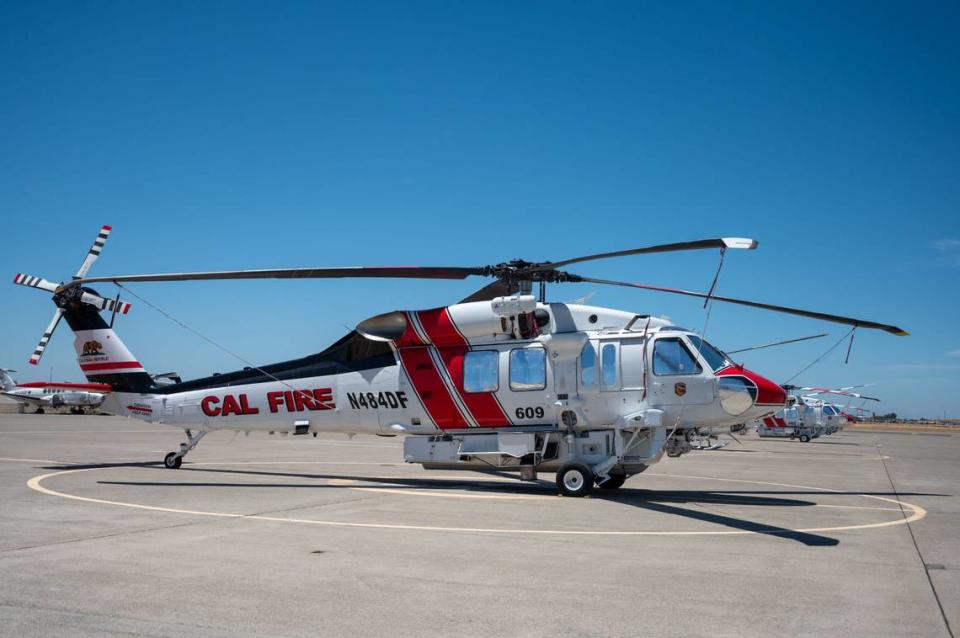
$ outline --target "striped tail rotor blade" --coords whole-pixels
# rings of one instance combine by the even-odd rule
[[[19,285],[41,289],[52,293],[56,291],[58,287],[58,285],[42,278],[20,273],[17,273],[13,279],[13,283]]]
[[[84,277],[92,265],[98,258],[112,229],[110,225],[103,225],[100,230],[83,262],[75,275],[73,279],[78,279]]]
[[[104,310],[112,312],[116,306],[116,314],[127,314],[131,307],[130,303],[123,301],[119,301],[112,299],[107,299],[87,292],[83,292],[81,298],[83,302],[93,306],[100,310]]]
[[[30,365],[37,365],[39,362],[64,312],[62,308],[57,308],[52,320],[43,334],[36,349],[29,359]]]

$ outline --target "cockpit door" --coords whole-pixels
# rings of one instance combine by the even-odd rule
[[[714,376],[699,363],[688,345],[678,336],[663,336],[655,339],[650,349],[650,372],[649,376],[652,402],[658,405],[685,405],[708,404],[714,400]]]

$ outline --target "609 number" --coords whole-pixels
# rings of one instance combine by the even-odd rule
[[[515,414],[518,419],[526,419],[543,418],[545,413],[543,407],[520,407],[516,409]]]

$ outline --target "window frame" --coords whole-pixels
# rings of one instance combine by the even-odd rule
[[[726,354],[714,346],[698,335],[692,334],[685,334],[686,340],[693,349],[693,352],[714,372],[730,367],[733,363]],[[722,359],[720,365],[715,367],[711,361],[714,355],[718,356]],[[695,339],[700,342],[699,348],[694,341]]]
[[[619,341],[612,341],[600,341],[599,356],[599,379],[601,391],[619,391],[621,386],[621,378],[619,348]],[[608,347],[612,348],[613,356],[613,379],[612,383],[608,383],[606,377],[607,367],[605,363],[604,351],[608,351]]]
[[[542,391],[546,389],[547,381],[547,360],[545,347],[539,346],[514,348],[510,349],[508,357],[508,385],[511,391],[518,392],[525,392]],[[538,387],[515,387],[513,376],[513,353],[520,351],[539,351],[543,358],[543,379],[542,384]]]
[[[703,367],[695,353],[690,350],[685,340],[678,336],[670,337],[660,337],[654,340],[653,349],[651,353],[651,370],[654,376],[664,377],[665,376],[695,376],[703,374]],[[690,359],[695,364],[696,370],[689,372],[680,372],[658,373],[656,363],[656,350],[660,343],[666,341],[673,341],[679,344],[682,349],[687,353]]]
[[[465,394],[487,394],[499,391],[500,365],[500,352],[496,350],[471,350],[466,352],[464,356],[463,375],[463,382],[462,386]],[[491,390],[471,390],[467,388],[467,359],[472,355],[478,355],[481,354],[490,354],[494,355],[494,364],[493,368],[495,377],[495,387]]]
[[[618,354],[619,358],[620,378],[620,388],[624,391],[639,391],[644,389],[646,378],[648,371],[647,363],[645,356],[648,350],[648,339],[642,338],[637,338],[621,339],[619,342]],[[640,375],[639,384],[635,385],[631,384],[627,385],[627,376],[624,371],[624,366],[627,358],[624,352],[625,345],[630,352],[637,347],[641,352],[636,354],[640,357]],[[635,369],[630,369],[631,374],[637,371]],[[636,363],[630,363],[629,366],[636,366]],[[633,375],[629,380],[633,381]]]
[[[599,358],[593,341],[588,340],[584,345],[580,352],[577,362],[578,374],[578,389],[585,390],[594,391],[598,389],[598,378]],[[592,368],[592,378],[590,384],[584,383],[584,377],[583,354],[589,349],[593,357]]]

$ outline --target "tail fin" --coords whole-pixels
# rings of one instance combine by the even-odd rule
[[[0,368],[0,389],[5,391],[10,390],[17,385],[15,380],[11,377],[9,373],[16,371],[12,369]]]
[[[75,348],[79,366],[89,381],[95,383],[105,383],[111,385],[114,391],[142,393],[150,392],[154,384],[152,379],[114,331],[103,319],[96,308],[88,304],[79,302],[68,302],[63,306],[65,319],[75,335]]]

